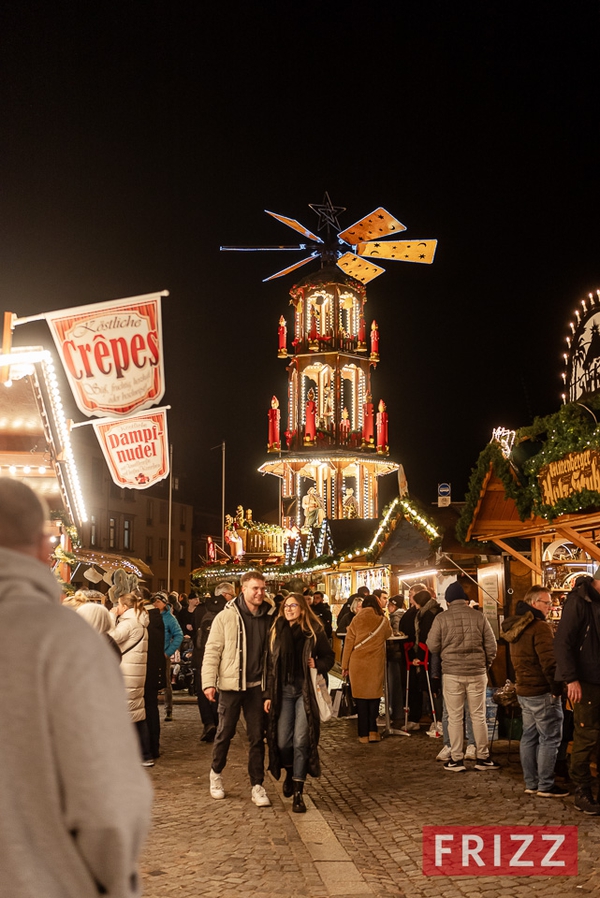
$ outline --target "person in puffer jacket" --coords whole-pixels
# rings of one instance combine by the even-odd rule
[[[148,647],[148,616],[144,609],[144,599],[134,593],[128,593],[120,597],[117,605],[114,610],[115,618],[115,626],[110,634],[121,650],[121,669],[127,694],[129,712],[137,730],[144,766],[150,767],[154,765],[150,747],[146,716],[144,697]]]
[[[444,700],[448,713],[448,729],[452,756],[444,765],[444,770],[462,772],[466,770],[463,760],[464,706],[468,703],[476,745],[475,769],[481,771],[498,770],[500,765],[490,757],[485,712],[487,672],[494,660],[497,649],[496,640],[490,625],[485,616],[469,607],[468,598],[460,582],[456,581],[448,586],[444,596],[449,609],[435,616],[426,642],[430,652],[440,654],[443,673],[442,687]]]
[[[505,619],[502,624],[502,636],[510,645],[510,654],[515,672],[517,698],[522,709],[523,733],[520,742],[520,755],[525,783],[525,792],[545,797],[566,797],[570,792],[554,784],[554,772],[557,755],[562,737],[563,711],[561,699],[562,683],[555,681],[556,665],[551,628],[546,619],[552,603],[551,596],[546,587],[535,585],[528,590],[523,600],[517,603],[516,614]]]

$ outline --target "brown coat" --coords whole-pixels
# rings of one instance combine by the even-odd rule
[[[359,611],[347,629],[341,668],[348,669],[353,696],[356,698],[369,699],[379,698],[383,693],[386,652],[386,641],[392,634],[392,629],[387,619],[379,616],[374,609],[368,607]],[[358,646],[372,632],[376,630],[383,621],[383,624],[376,634],[362,645]]]
[[[516,688],[517,695],[528,696],[535,696],[549,693],[560,694],[563,685],[555,680],[556,664],[553,647],[553,634],[550,626],[538,610],[520,600],[517,606],[515,615],[506,619],[502,625],[502,636],[511,646],[511,659],[515,670]]]

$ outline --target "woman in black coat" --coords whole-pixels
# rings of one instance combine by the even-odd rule
[[[287,797],[294,796],[292,810],[301,814],[307,810],[303,798],[303,788],[307,773],[314,777],[321,775],[318,748],[320,729],[320,717],[310,673],[311,667],[324,676],[334,664],[334,653],[320,621],[313,613],[305,598],[298,594],[290,593],[281,605],[270,635],[264,708],[268,715],[267,728],[267,740],[269,748],[269,769],[277,780],[283,768],[287,771],[282,793]]]

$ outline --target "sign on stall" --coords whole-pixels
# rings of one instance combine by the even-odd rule
[[[594,449],[587,449],[582,452],[570,453],[560,460],[551,462],[539,470],[538,481],[542,495],[542,500],[545,504],[554,505],[562,498],[567,498],[576,493],[586,490],[600,492],[600,453]]]

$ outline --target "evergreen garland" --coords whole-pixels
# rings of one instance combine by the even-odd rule
[[[481,453],[469,481],[464,508],[456,528],[457,537],[463,544],[478,503],[482,484],[491,463],[493,472],[503,483],[506,497],[514,499],[521,521],[533,514],[551,521],[561,514],[576,513],[585,509],[600,508],[600,493],[585,489],[566,498],[559,499],[554,506],[543,503],[538,477],[541,470],[551,462],[560,460],[571,453],[581,452],[589,448],[600,449],[600,425],[595,419],[600,416],[600,395],[586,399],[585,404],[577,402],[564,405],[555,413],[548,416],[535,418],[531,426],[517,429],[512,459],[505,459],[497,442],[490,442]],[[532,445],[540,442],[541,448],[518,469],[513,458],[529,440]]]

